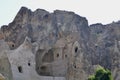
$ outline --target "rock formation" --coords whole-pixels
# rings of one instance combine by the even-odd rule
[[[0,76],[0,80],[5,80],[5,78],[1,73]]]
[[[6,52],[7,62],[4,63],[6,64],[0,63],[0,64],[7,65],[9,73],[6,73],[6,71],[0,71],[0,73],[3,75],[7,74],[6,78],[10,78],[10,80],[23,80],[86,80],[90,74],[92,74],[96,65],[100,65],[111,70],[113,74],[114,80],[119,80],[120,70],[120,22],[118,22],[120,21],[111,23],[112,24],[103,25],[99,23],[95,24],[89,26],[86,18],[78,15],[73,12],[64,11],[56,10],[52,13],[50,13],[47,11],[40,9],[35,10],[34,12],[29,9],[25,8],[27,7],[22,7],[18,13],[13,21],[9,25],[5,25],[1,27],[0,34],[0,40],[5,42],[4,43],[5,48],[2,50],[7,50]],[[0,60],[1,58],[4,62],[5,61],[1,56]],[[4,42],[0,42],[1,45]],[[0,56],[2,53],[4,52],[0,52]]]
[[[1,75],[0,75],[0,80],[2,80],[3,79],[4,80],[4,77],[5,77],[5,80],[13,80],[13,78],[12,78],[12,70],[11,70],[11,65],[10,65],[9,59],[8,59],[7,52],[8,50],[10,50],[9,47],[5,42],[4,40],[0,40],[0,73]],[[4,75],[2,76],[2,75]],[[3,76],[5,76],[3,77]]]

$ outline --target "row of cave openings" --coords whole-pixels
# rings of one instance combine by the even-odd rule
[[[54,55],[52,49],[50,50],[46,53],[45,54],[43,60],[42,58],[42,62],[50,62],[54,61]],[[74,52],[77,53],[78,52],[78,48],[77,45],[74,49]],[[60,54],[58,52],[56,55],[56,58],[59,58],[60,56]],[[63,56],[66,58],[69,56],[66,54]],[[37,56],[36,55],[36,57],[37,57]]]
[[[40,66],[39,61],[40,63],[39,58],[39,57],[42,51],[40,50],[39,49],[36,55],[36,70],[39,75],[44,75],[49,76],[51,74],[46,73],[46,71],[47,67],[45,66]],[[52,49],[51,49],[46,53],[45,53],[43,57],[44,57],[42,60],[42,62],[45,62],[50,63],[54,61],[54,54]],[[75,46],[74,49],[74,53],[77,54],[78,52],[78,46]],[[60,56],[60,54],[58,52],[55,56],[57,57],[55,58],[59,58]],[[63,56],[66,58],[69,56],[66,54]],[[75,69],[76,67],[76,65],[72,65],[74,66]]]
[[[46,58],[43,58],[43,62],[52,62],[54,60],[53,55],[50,55],[54,53],[53,52],[52,50],[49,50],[48,53],[46,53],[44,57]],[[21,66],[16,67],[18,68],[19,73],[23,73],[23,67]],[[77,53],[78,52],[78,48],[77,45],[74,49],[74,52]],[[58,59],[60,55],[59,54],[58,52],[56,55],[56,56]],[[31,66],[31,63],[29,62],[26,64],[29,66]],[[67,58],[67,54],[65,54],[65,58]],[[42,67],[40,69],[44,69],[46,68]],[[36,68],[39,69],[39,68],[39,66]],[[36,57],[38,57],[37,54]],[[75,66],[74,66],[75,68],[77,67]],[[13,45],[13,47],[14,47],[14,46]],[[36,64],[37,64],[37,63],[36,62]]]

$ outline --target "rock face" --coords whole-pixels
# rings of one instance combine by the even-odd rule
[[[12,76],[11,65],[10,65],[10,62],[9,63],[8,56],[7,56],[7,51],[10,50],[9,47],[5,42],[4,40],[0,40],[0,73],[2,74],[0,75],[0,80],[13,80]],[[2,76],[2,75],[4,75]],[[3,76],[5,76],[3,77]]]
[[[62,37],[64,37],[72,32],[79,32],[80,36],[86,38],[85,41],[87,41],[89,32],[88,24],[86,19],[77,15],[72,12],[59,11],[59,10],[54,11],[54,13],[50,13],[44,10],[39,9],[33,12],[30,10],[24,7],[22,7],[15,18],[14,21],[7,26],[3,26],[2,29],[1,29],[5,37],[5,40],[9,45],[11,49],[14,49],[21,45],[24,41],[26,36],[27,36],[32,39],[30,40],[33,42],[38,42],[42,44],[44,44],[43,49],[44,47],[53,46],[55,44],[56,40]]]
[[[93,48],[94,54],[95,55],[91,55],[95,58],[92,58],[92,63],[95,64],[99,64],[109,69],[115,73],[113,75],[117,74],[119,75],[120,73],[119,74],[120,70],[119,72],[120,68],[120,58],[119,60],[120,56],[120,23],[119,21],[115,23],[114,22],[110,24],[105,25],[99,24],[95,24],[90,26],[91,32],[91,40],[90,40],[93,44],[94,45],[90,48]],[[114,76],[114,78],[115,80],[119,80],[120,78],[120,76],[119,78],[116,76]],[[117,72],[114,72],[116,70],[117,68]]]
[[[0,80],[5,80],[5,78],[1,73],[0,76]]]
[[[10,65],[9,69],[11,70],[9,74],[12,74],[13,80],[81,80],[86,80],[90,74],[94,73],[94,68],[96,65],[100,65],[111,70],[113,74],[114,79],[116,80],[120,80],[120,58],[120,22],[115,22],[110,24],[104,25],[103,25],[99,23],[88,26],[88,23],[85,17],[82,17],[78,15],[73,12],[71,12],[56,10],[52,13],[50,13],[46,11],[41,9],[37,9],[37,10],[33,12],[30,10],[24,7],[22,7],[11,24],[2,26],[0,32],[0,39],[5,41],[9,47],[8,51],[6,53],[8,60],[9,61],[5,63]],[[1,51],[0,54],[2,54]]]

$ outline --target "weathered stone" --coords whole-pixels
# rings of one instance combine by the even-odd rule
[[[8,59],[7,52],[9,50],[9,46],[7,45],[8,44],[3,41],[5,40],[0,40],[0,72],[4,77],[5,79],[3,80],[13,80],[12,75],[11,65]],[[2,77],[1,78],[2,80]]]
[[[0,76],[0,80],[5,80],[5,78],[1,73]]]
[[[88,76],[93,73],[96,65],[100,65],[111,70],[114,78],[114,80],[119,80],[120,78],[119,76],[120,72],[120,58],[119,60],[120,54],[120,21],[105,25],[103,25],[100,23],[95,24],[88,26],[88,22],[87,22],[86,18],[82,17],[78,15],[73,12],[64,11],[56,10],[52,13],[50,13],[47,11],[41,9],[37,9],[37,10],[33,12],[29,9],[22,7],[11,24],[2,26],[1,30],[0,31],[0,40],[2,40],[6,42],[5,44],[1,46],[1,53],[3,53],[5,49],[9,51],[6,51],[7,55],[5,58],[10,59],[5,63],[12,66],[7,69],[13,70],[12,71],[12,73],[8,73],[9,75],[13,74],[13,80],[87,80]],[[2,65],[5,60],[1,57],[0,59],[2,59],[3,60]],[[2,43],[4,42],[0,42],[0,46]],[[4,73],[7,71],[3,71]],[[5,46],[8,45],[10,46]]]
[[[24,41],[26,36],[30,37],[32,42],[40,42],[42,44],[43,42],[44,46],[43,47],[53,46],[57,40],[59,38],[67,35],[71,33],[72,32],[80,32],[78,33],[81,37],[82,39],[82,36],[84,40],[84,37],[86,42],[88,38],[89,30],[87,20],[83,17],[81,17],[77,15],[72,12],[61,11],[57,10],[53,12],[55,13],[50,13],[44,10],[39,9],[33,12],[30,10],[24,7],[22,7],[16,16],[13,22],[11,23],[7,26],[3,26],[1,30],[5,36],[5,41],[11,44],[9,44],[9,45],[11,49],[14,49],[21,45]]]
[[[116,74],[116,75],[116,76],[114,75],[116,78],[113,79],[118,80],[119,80],[118,76],[117,75],[118,72],[119,74],[120,64],[120,58],[119,60],[120,54],[120,48],[119,44],[120,36],[120,22],[115,22],[117,23],[113,23],[105,25],[99,24],[95,24],[90,26],[91,32],[91,45],[92,45],[91,47],[93,51],[93,54],[95,54],[90,57],[94,57],[90,59],[92,59],[92,64],[96,65],[97,64],[98,64],[105,67],[106,68],[110,69],[115,74]],[[115,70],[117,69],[118,69],[117,71]],[[115,71],[117,72],[115,72],[113,71]]]

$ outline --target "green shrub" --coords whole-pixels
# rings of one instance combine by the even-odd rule
[[[102,68],[104,67],[99,66],[96,71],[95,75],[93,75],[89,76],[88,80],[113,80],[111,72],[107,69]]]

